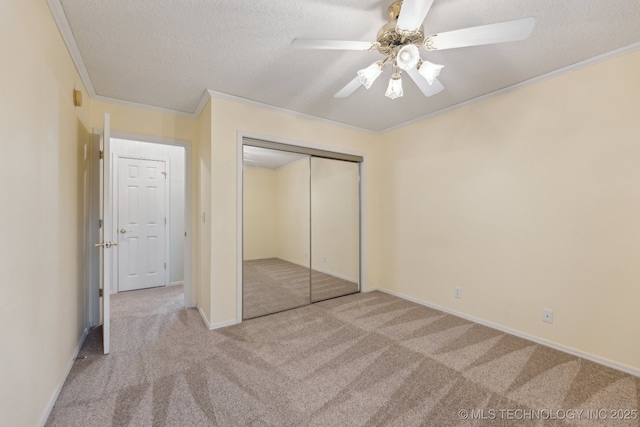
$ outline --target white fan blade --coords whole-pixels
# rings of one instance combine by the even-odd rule
[[[406,70],[406,72],[419,88],[426,97],[432,96],[444,90],[444,86],[440,83],[438,79],[435,79],[432,85],[429,85],[426,79],[420,74],[416,68],[411,68],[413,69]]]
[[[374,43],[370,42],[358,41],[325,40],[308,39],[294,39],[292,43],[292,47],[300,49],[318,49],[341,50],[359,50],[366,51],[370,50],[374,47]]]
[[[397,22],[396,27],[401,30],[408,31],[414,31],[420,29],[426,16],[432,5],[434,0],[403,0],[399,16]]]
[[[357,76],[343,88],[333,96],[336,98],[345,98],[352,94],[354,92],[360,87],[363,85],[361,84],[358,76]]]
[[[529,17],[521,19],[492,24],[451,31],[437,34],[431,38],[432,45],[435,49],[440,50],[481,45],[499,43],[522,40],[527,38],[531,33],[535,24],[535,18]]]

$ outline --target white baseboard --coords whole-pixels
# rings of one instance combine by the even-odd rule
[[[202,310],[201,307],[197,307],[198,310],[205,325],[209,330],[213,330],[241,323],[236,320],[229,321],[221,323],[218,323],[214,324],[210,323],[206,316]]]
[[[44,413],[42,418],[40,419],[39,426],[44,426],[51,413],[52,410],[58,398],[64,384],[72,368],[75,361],[86,338],[90,327],[86,327],[74,351],[71,359],[67,366],[66,371],[61,382],[54,392]]]
[[[207,329],[211,330],[211,326],[208,320],[201,307],[197,306],[198,311]]]
[[[640,369],[620,363],[588,353],[570,347],[513,329],[450,309],[396,292],[381,288],[375,288],[373,289],[368,289],[367,292],[376,291],[380,291],[431,308],[453,315],[457,316],[476,323],[546,346],[609,367],[635,376],[640,377]]]
[[[173,286],[184,285],[184,281],[178,281],[174,282],[170,282],[169,286]]]
[[[213,330],[222,328],[240,323],[236,320],[231,320],[233,321],[229,321],[215,324],[210,324],[209,326],[209,330]]]

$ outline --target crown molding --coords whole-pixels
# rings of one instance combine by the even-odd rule
[[[59,0],[47,0],[47,3],[61,35],[78,73],[90,97],[94,98],[96,95],[95,89],[83,60],[69,24],[63,8]]]
[[[472,99],[435,112],[411,120],[382,130],[376,133],[381,134],[402,128],[446,113],[508,93],[514,91],[566,74],[624,55],[640,50],[640,42],[638,42],[606,53],[539,76],[522,82]]]
[[[211,98],[211,95],[208,90],[204,90],[199,103],[194,113],[194,118],[199,118],[202,112]]]

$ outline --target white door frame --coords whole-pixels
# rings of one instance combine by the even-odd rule
[[[110,269],[115,249],[111,245],[116,246],[114,234],[111,225],[111,204],[113,200],[112,182],[111,180],[112,166],[110,163],[110,114],[104,113],[104,126],[100,148],[104,156],[100,156],[102,159],[100,170],[100,185],[99,198],[100,208],[99,210],[104,221],[101,225],[100,233],[100,243],[95,244],[96,247],[101,246],[99,251],[100,255],[100,281],[102,292],[102,309],[103,343],[103,351],[105,355],[110,353],[110,291],[107,287],[112,281],[112,277]]]
[[[120,173],[119,166],[119,160],[124,159],[147,160],[152,161],[165,162],[166,172],[170,178],[171,174],[171,163],[169,158],[158,156],[147,156],[127,155],[116,152],[112,149],[113,160],[111,164],[113,172],[112,176],[113,180],[114,197],[112,203],[113,212],[112,217],[114,230],[118,233],[119,208],[120,198],[120,194],[118,182]],[[165,215],[166,220],[165,235],[165,262],[166,262],[164,286],[170,285],[170,254],[171,240],[170,193],[171,187],[170,180],[167,178],[165,189]],[[112,293],[120,292],[119,273],[119,251],[112,261],[114,282],[116,283],[115,289],[112,289]]]
[[[87,259],[87,281],[88,287],[87,298],[89,327],[97,326],[100,322],[99,275],[99,255],[95,249],[94,244],[100,241],[100,230],[97,222],[101,215],[99,201],[99,185],[100,161],[99,156],[100,148],[101,130],[93,129],[90,145],[87,151],[87,155],[90,159],[89,164],[89,187],[88,202],[89,206],[86,215],[89,217],[84,221],[87,225],[87,237],[86,244],[88,256]]]
[[[193,282],[191,264],[192,258],[191,247],[193,239],[191,214],[192,212],[192,201],[191,190],[192,192],[191,171],[193,166],[191,159],[191,141],[164,138],[146,135],[115,131],[111,130],[111,138],[178,146],[185,148],[185,225],[186,234],[184,245],[184,301],[185,307],[190,308],[195,307],[197,303],[196,293],[196,289]],[[98,283],[89,283],[89,299],[90,313],[94,314],[89,323],[94,325],[99,323],[99,313],[97,313],[98,319],[97,323],[95,323],[96,316],[95,309],[91,309],[92,303],[98,295]],[[92,133],[99,136],[102,132],[102,129],[94,128]],[[92,143],[99,141],[99,138],[93,138]],[[90,256],[89,265],[93,262]],[[89,224],[92,228],[97,224]],[[100,149],[96,148],[96,155]]]
[[[365,153],[333,146],[316,144],[285,139],[277,137],[238,130],[237,135],[237,221],[237,255],[236,275],[237,279],[236,288],[236,322],[241,324],[242,320],[243,274],[243,202],[243,138],[250,138],[279,143],[308,148],[329,151],[337,153],[360,156],[363,160],[360,164],[360,292],[368,292],[366,268],[367,268],[367,235],[366,231],[367,223],[367,162]]]

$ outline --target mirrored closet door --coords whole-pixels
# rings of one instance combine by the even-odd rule
[[[244,145],[243,150],[243,320],[310,304],[310,178],[309,167],[310,157],[307,155]]]
[[[360,242],[359,163],[318,157],[311,157],[311,248],[312,257],[311,270],[311,300],[314,302],[359,292],[360,270]]]
[[[245,140],[243,147],[243,211],[242,318],[248,319],[274,313],[360,291],[360,161],[360,157],[256,140]]]

